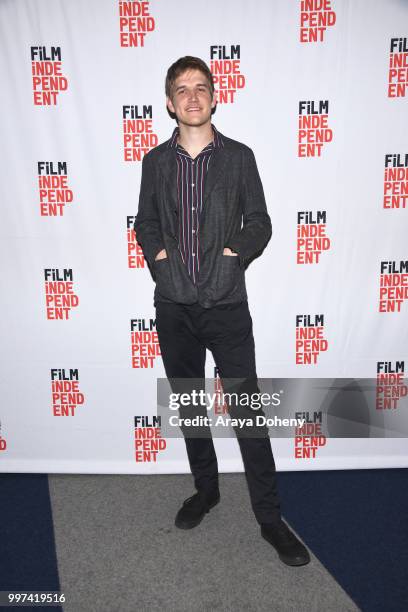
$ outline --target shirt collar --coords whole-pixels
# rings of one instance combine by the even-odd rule
[[[224,143],[223,139],[221,135],[212,123],[211,126],[213,131],[214,139],[212,143],[208,143],[211,145],[213,143],[214,149],[223,147]],[[180,131],[178,125],[174,130],[167,147],[177,149],[178,145],[177,141]]]

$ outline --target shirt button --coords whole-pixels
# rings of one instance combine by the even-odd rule
[[[190,185],[193,187],[196,185],[193,183]]]

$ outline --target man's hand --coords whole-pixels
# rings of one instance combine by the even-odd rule
[[[167,256],[166,249],[162,249],[157,255],[156,254],[155,261],[163,259],[168,257]]]
[[[238,256],[238,253],[232,251],[230,248],[226,247],[225,247],[223,251],[223,255],[232,256]]]

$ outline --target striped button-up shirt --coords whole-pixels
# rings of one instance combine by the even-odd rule
[[[200,217],[203,207],[205,180],[214,148],[225,146],[222,137],[212,124],[214,140],[210,143],[193,159],[189,154],[177,141],[179,134],[179,127],[175,128],[168,146],[175,149],[177,160],[177,176],[179,232],[179,248],[183,261],[194,284],[197,283],[200,268],[199,249],[199,243]]]

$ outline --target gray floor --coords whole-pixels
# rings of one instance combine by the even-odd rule
[[[244,474],[220,474],[221,503],[209,513],[197,528],[186,531],[174,527],[174,517],[183,500],[194,493],[191,475],[49,475],[61,589],[68,597],[63,612],[192,611],[299,612],[351,612],[359,609],[313,555],[311,563],[299,568],[288,567],[280,561],[274,549],[261,536],[250,506]]]

